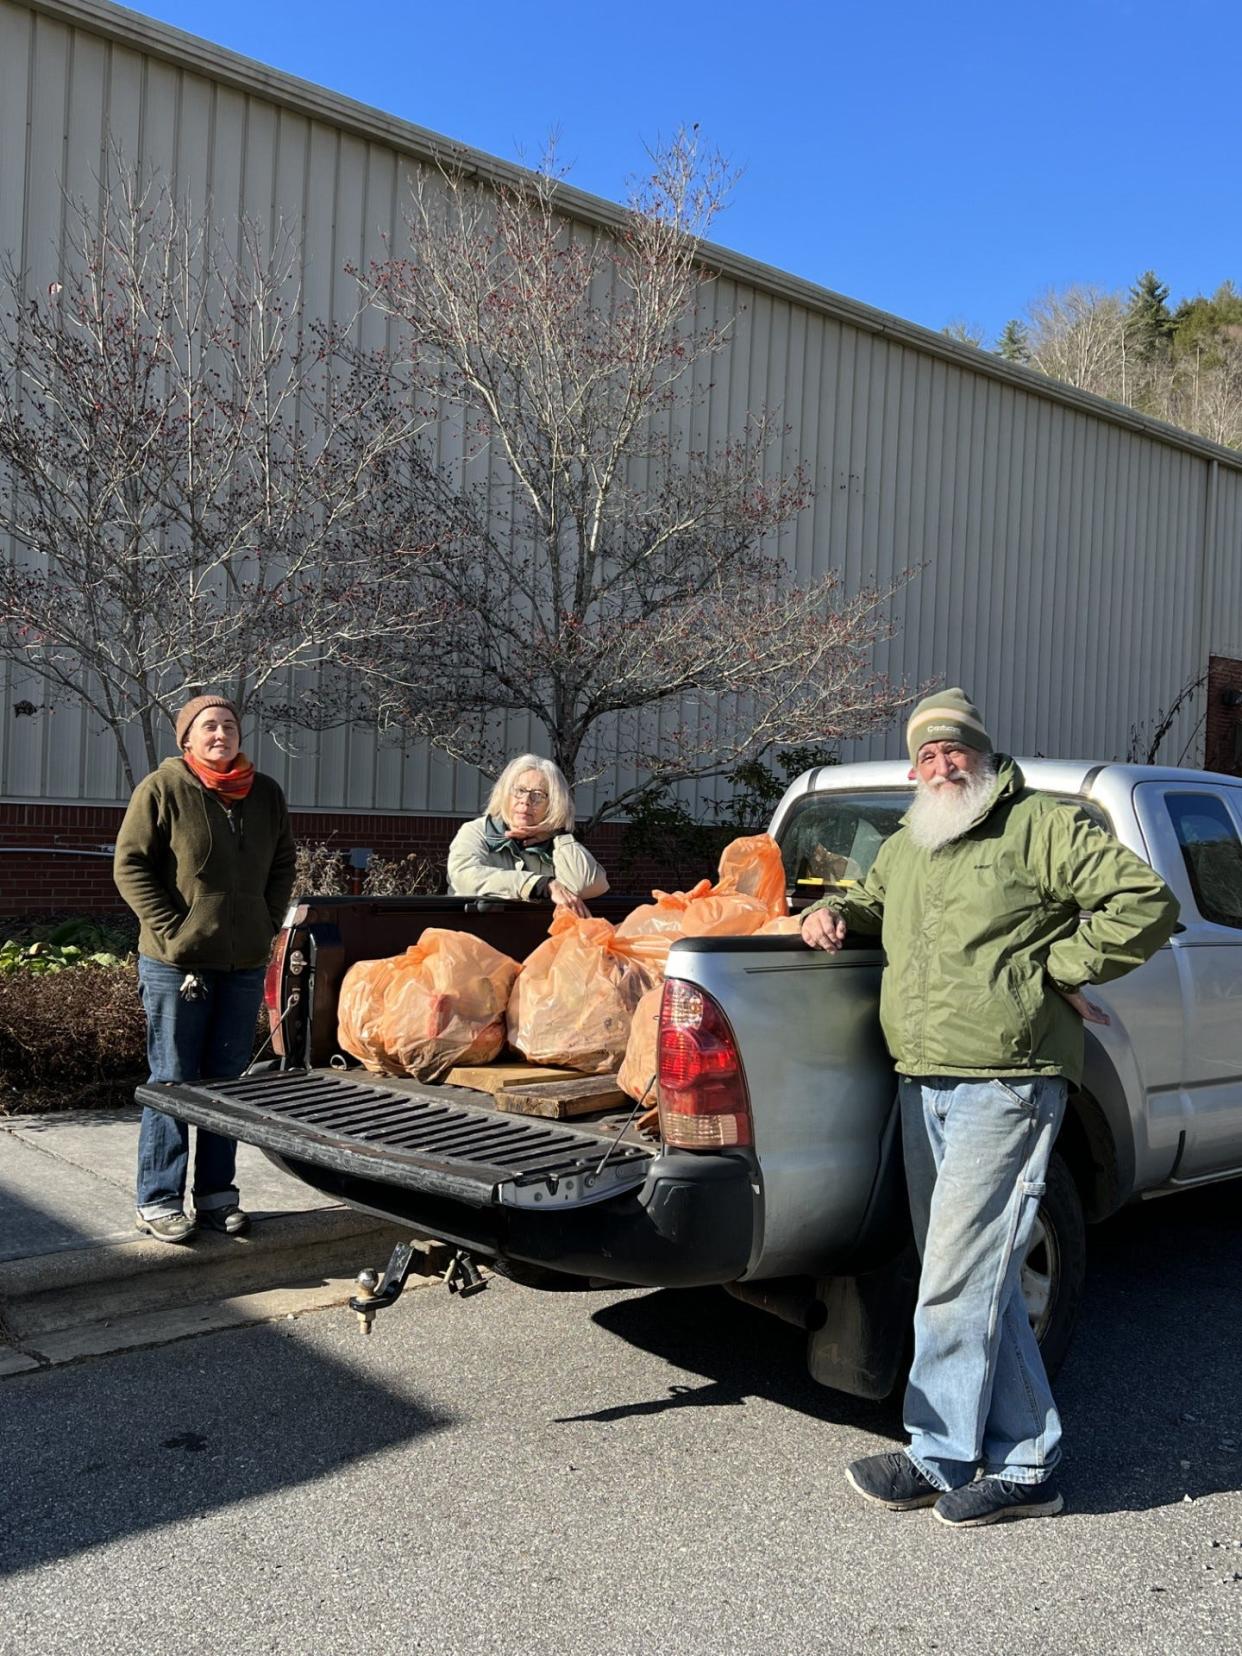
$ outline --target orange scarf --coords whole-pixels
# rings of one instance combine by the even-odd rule
[[[256,772],[252,763],[241,751],[236,755],[228,770],[219,771],[198,760],[187,751],[183,751],[182,757],[190,770],[205,787],[226,801],[232,802],[244,799],[251,790]]]

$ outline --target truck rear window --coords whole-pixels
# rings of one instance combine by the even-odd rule
[[[897,830],[914,797],[912,789],[817,794],[805,797],[792,808],[778,835],[788,885],[809,894],[825,886],[855,884],[866,877],[883,842]],[[1075,796],[1051,795],[1087,814],[1096,825],[1111,833],[1107,815],[1094,803]]]
[[[802,799],[792,808],[780,831],[779,842],[789,885],[807,892],[829,885],[856,883],[866,876],[883,842],[897,830],[914,794],[908,790],[818,794]]]

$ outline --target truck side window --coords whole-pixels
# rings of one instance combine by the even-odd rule
[[[1242,844],[1224,802],[1212,793],[1166,793],[1165,800],[1181,850],[1199,912],[1206,921],[1242,930]]]

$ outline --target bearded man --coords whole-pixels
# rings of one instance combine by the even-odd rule
[[[936,1518],[957,1528],[1058,1513],[1064,1502],[1052,1476],[1061,1457],[1061,1424],[1020,1291],[1020,1273],[1070,1086],[1082,1078],[1084,1022],[1108,1023],[1082,991],[1138,967],[1171,936],[1178,904],[1158,874],[1074,807],[1029,789],[1015,760],[995,752],[980,713],[959,687],[930,695],[916,706],[906,729],[917,799],[856,892],[827,897],[804,915],[802,935],[810,946],[836,952],[850,930],[880,934],[887,958],[881,993],[880,1020],[898,1075],[906,1177],[921,1271],[914,1327],[915,1354],[903,1405],[909,1448],[853,1461],[846,1474],[856,1493],[895,1512],[932,1504]]]

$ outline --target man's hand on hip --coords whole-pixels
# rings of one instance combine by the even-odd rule
[[[1058,988],[1058,992],[1079,1015],[1085,1023],[1106,1026],[1110,1025],[1111,1020],[1109,1014],[1089,1000],[1082,992]]]
[[[834,953],[839,952],[843,945],[847,930],[846,923],[838,913],[829,909],[816,909],[806,915],[802,923],[801,934],[803,939],[810,947]]]

